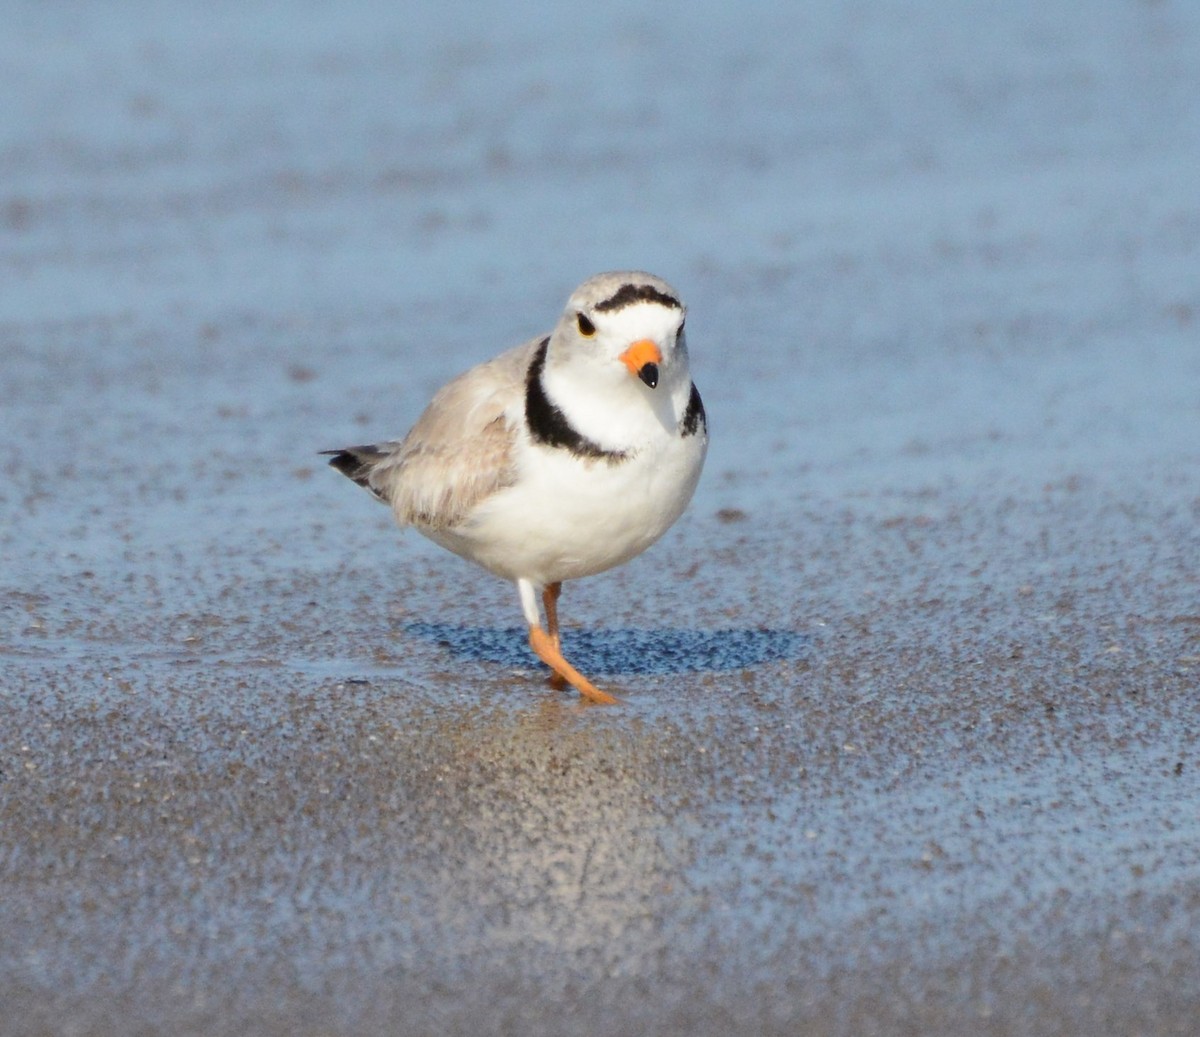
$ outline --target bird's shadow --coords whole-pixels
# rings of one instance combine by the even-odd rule
[[[624,628],[620,629],[572,629],[563,631],[563,654],[584,673],[649,675],[742,670],[766,663],[797,659],[806,655],[811,640],[795,631],[762,629],[723,629],[717,630]],[[524,627],[493,628],[424,622],[405,623],[404,632],[444,647],[456,657],[520,668],[534,664]]]

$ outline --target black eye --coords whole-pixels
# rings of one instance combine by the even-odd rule
[[[583,312],[577,312],[577,324],[580,334],[586,337],[591,337],[595,335],[596,331],[596,327]]]

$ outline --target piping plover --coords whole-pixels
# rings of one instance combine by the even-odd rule
[[[566,662],[561,650],[556,606],[562,582],[602,572],[632,559],[658,540],[683,512],[697,484],[707,449],[707,424],[701,398],[691,378],[684,334],[685,308],[671,285],[648,273],[623,271],[596,275],[576,288],[554,330],[470,369],[440,389],[404,440],[328,451],[331,465],[391,507],[401,526],[411,526],[441,546],[517,584],[532,651],[553,670],[557,687],[567,681],[592,702],[616,702]],[[543,628],[538,604],[539,591],[547,619]]]

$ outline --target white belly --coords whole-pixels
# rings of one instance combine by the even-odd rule
[[[463,523],[451,530],[420,530],[437,543],[507,579],[527,579],[540,585],[592,575],[628,561],[653,544],[681,515],[696,488],[706,450],[706,436],[663,435],[622,462],[612,463],[602,459],[581,460],[565,451],[522,444],[518,483],[485,499]]]

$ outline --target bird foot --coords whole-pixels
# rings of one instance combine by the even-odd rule
[[[566,661],[552,637],[538,626],[531,626],[529,632],[529,645],[540,659],[554,671],[555,676],[574,687],[583,697],[600,704],[617,704],[619,700],[595,686]]]

